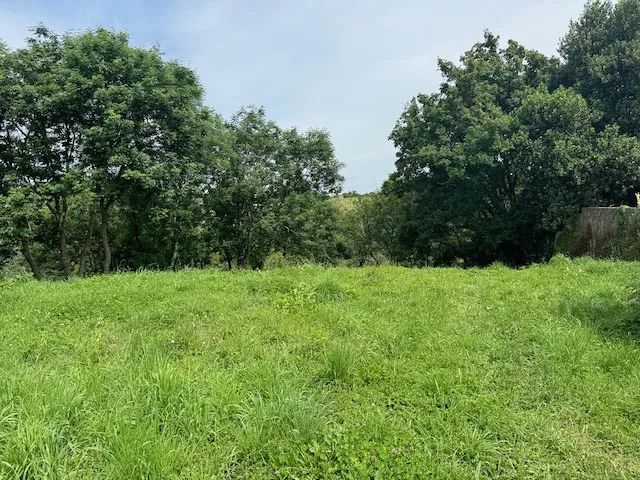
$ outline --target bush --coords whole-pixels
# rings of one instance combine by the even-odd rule
[[[288,264],[287,260],[282,252],[278,251],[277,252],[273,252],[269,254],[266,258],[264,262],[263,268],[266,270],[276,269],[286,267]]]
[[[276,251],[269,254],[265,259],[262,268],[265,270],[269,270],[282,268],[295,266],[299,266],[311,263],[310,261],[302,257],[295,255],[289,256],[285,256],[283,252],[279,251]]]
[[[9,259],[0,270],[0,280],[15,281],[25,281],[31,279],[32,275],[29,269],[25,264],[21,256],[17,255]]]

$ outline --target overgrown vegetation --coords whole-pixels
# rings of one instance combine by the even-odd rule
[[[640,188],[640,85],[638,81],[640,33],[640,0],[621,0],[617,3],[589,1],[581,18],[571,25],[559,48],[559,58],[547,57],[510,40],[505,46],[490,32],[456,62],[439,61],[444,81],[437,93],[417,95],[408,105],[390,136],[397,149],[396,170],[378,192],[361,197],[353,191],[335,201],[343,180],[328,132],[317,129],[305,133],[279,127],[259,108],[245,108],[226,120],[203,105],[203,91],[194,72],[178,63],[165,61],[158,50],[132,47],[126,34],[99,29],[60,36],[40,25],[24,47],[13,52],[0,45],[0,263],[15,266],[18,255],[36,278],[65,278],[115,270],[164,269],[211,266],[261,268],[279,258],[281,263],[444,265],[489,265],[496,260],[514,266],[549,260],[557,232],[569,227],[582,206],[632,205]]]
[[[549,265],[514,271],[498,265],[485,270],[376,268],[353,269],[291,268],[263,272],[215,270],[112,275],[63,283],[15,281],[0,283],[2,347],[0,354],[0,478],[355,478],[630,478],[640,477],[640,353],[637,303],[628,300],[627,284],[638,279],[638,264],[556,259]]]
[[[630,261],[640,259],[640,221],[639,210],[635,208],[619,207],[612,208],[584,209],[572,227],[559,234],[556,239],[556,251],[573,257],[586,256],[593,258],[612,258]]]

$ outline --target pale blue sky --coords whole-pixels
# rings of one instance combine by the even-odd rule
[[[483,29],[490,29],[505,41],[510,38],[547,54],[553,54],[571,19],[578,19],[585,0],[452,0],[446,1],[420,0],[269,0],[157,0],[57,0],[0,0],[0,37],[12,47],[20,46],[30,27],[41,22],[59,32],[99,26],[128,31],[134,44],[148,46],[158,43],[169,59],[177,59],[196,70],[207,92],[207,104],[227,118],[242,105],[264,105],[269,117],[286,126],[327,128],[331,133],[339,159],[345,164],[345,190],[374,191],[394,169],[395,150],[387,139],[406,102],[418,92],[431,92],[437,89],[441,79],[436,68],[437,57],[455,60],[474,43],[482,39]]]

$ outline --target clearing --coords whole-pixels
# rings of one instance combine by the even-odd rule
[[[292,268],[262,272],[195,271],[112,275],[65,283],[3,282],[0,291],[0,478],[66,479],[215,478],[467,478],[640,478],[640,307],[630,303],[628,285],[640,279],[640,263],[559,260],[550,264],[517,271],[498,266],[483,270],[376,268],[354,269]]]

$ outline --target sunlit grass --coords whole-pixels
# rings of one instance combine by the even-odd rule
[[[373,268],[369,269],[328,269],[305,267],[260,272],[195,271],[117,275],[67,283],[0,283],[0,479],[135,478],[523,478],[640,478],[640,311],[628,299],[627,285],[639,279],[640,264],[557,260],[552,265],[515,271],[498,266],[486,270]]]

